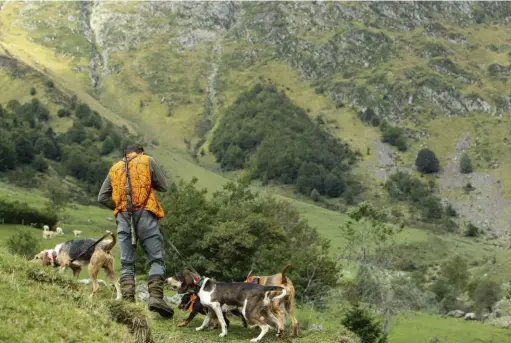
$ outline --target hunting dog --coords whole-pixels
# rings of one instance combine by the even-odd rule
[[[255,324],[261,328],[261,332],[258,337],[251,339],[251,342],[259,342],[271,328],[267,321],[269,319],[277,328],[277,336],[281,335],[283,329],[278,319],[271,311],[271,303],[278,301],[286,296],[286,288],[275,286],[264,286],[254,283],[235,282],[231,283],[219,282],[206,277],[202,277],[188,270],[183,270],[183,278],[177,294],[183,294],[191,291],[195,291],[200,299],[202,305],[209,308],[208,312],[201,326],[197,327],[196,330],[200,331],[208,327],[214,311],[220,323],[222,331],[219,336],[224,338],[227,334],[227,328],[222,311],[237,309],[242,313],[247,322]]]
[[[75,238],[80,237],[82,233],[82,231],[78,230],[73,230],[73,235],[74,233]]]
[[[114,259],[111,252],[116,243],[116,236],[109,231],[106,232],[112,237],[112,240],[96,240],[88,238],[82,239],[74,239],[59,244],[53,249],[44,250],[35,256],[33,260],[41,262],[45,266],[59,267],[62,273],[66,268],[70,268],[73,272],[73,276],[77,279],[81,271],[82,267],[87,266],[89,275],[92,281],[93,290],[91,297],[99,291],[98,274],[102,267],[105,271],[107,276],[114,285],[116,289],[116,301],[122,298],[119,282],[115,279],[114,266]],[[97,243],[94,247],[90,246]]]
[[[186,327],[199,313],[204,315],[208,315],[208,308],[201,304],[199,297],[196,294],[186,293],[182,297],[179,305],[178,306],[179,309],[190,312],[190,315],[182,322],[177,325],[179,327]],[[178,281],[183,279],[183,272],[179,273],[176,273],[175,277],[170,277],[166,279],[166,283],[170,285],[171,288],[176,291],[181,287],[182,281]],[[243,323],[243,327],[247,328],[247,323],[242,313],[239,310],[235,309],[230,311],[231,314],[235,316],[240,317]],[[212,320],[214,329],[220,327],[220,324],[214,312]],[[223,315],[227,328],[229,327],[230,323],[224,311]]]
[[[57,232],[51,231],[43,231],[42,234],[42,238],[45,239],[50,239],[56,236],[57,236]]]
[[[281,323],[282,327],[285,327],[286,321],[283,313],[281,309],[281,304],[285,305],[286,312],[290,315],[292,323],[293,335],[295,338],[298,334],[298,322],[294,314],[295,294],[295,289],[290,279],[284,275],[286,271],[291,265],[284,265],[282,272],[268,276],[253,276],[251,270],[246,278],[245,282],[259,284],[265,286],[279,286],[286,289],[286,296],[278,303],[272,302],[272,311],[277,314],[278,318]]]

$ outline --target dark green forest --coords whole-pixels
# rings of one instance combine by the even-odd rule
[[[351,150],[347,143],[342,142],[324,131],[314,123],[303,109],[293,104],[288,97],[274,86],[257,84],[250,90],[240,95],[234,103],[229,107],[216,130],[210,147],[224,170],[235,170],[247,167],[251,172],[252,178],[261,180],[265,184],[271,181],[283,184],[292,184],[299,193],[310,196],[318,193],[333,198],[343,196],[352,197],[355,187],[350,189],[349,171],[356,162],[359,155]]]
[[[53,130],[52,125],[53,116],[45,105],[40,102],[37,97],[33,97],[30,102],[21,104],[16,100],[11,100],[4,106],[0,105],[0,176],[5,177],[11,182],[23,187],[33,187],[40,182],[42,174],[47,174],[51,167],[60,177],[71,176],[76,178],[78,185],[90,195],[96,194],[109,169],[112,155],[116,152],[121,155],[122,147],[135,140],[125,128],[117,128],[111,123],[103,119],[97,112],[93,111],[85,104],[78,104],[74,101],[57,111],[56,115],[61,118],[68,117],[72,122],[71,128],[65,132],[58,133]]]

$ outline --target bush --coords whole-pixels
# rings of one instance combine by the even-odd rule
[[[460,162],[460,172],[464,174],[472,173],[473,169],[472,163],[471,160],[467,154],[464,154],[461,159]]]
[[[58,113],[58,116],[62,118],[63,117],[69,117],[71,114],[69,110],[65,109],[61,108],[63,109],[59,109],[57,115]]]
[[[468,237],[475,237],[479,236],[480,230],[479,232],[479,228],[474,225],[475,224],[469,223],[467,226],[465,233],[465,236]]]
[[[226,151],[221,162],[221,166],[226,170],[234,170],[239,169],[243,167],[245,162],[245,156],[243,152],[239,146],[235,145],[231,145]]]
[[[459,294],[460,292],[464,291],[467,285],[469,277],[468,265],[466,260],[460,255],[453,256],[453,258],[442,263],[441,268],[441,274],[443,279],[447,281],[450,286]]]
[[[420,172],[425,174],[436,173],[439,171],[439,162],[436,156],[433,151],[427,148],[425,148],[420,150],[417,156],[415,163],[416,166]]]
[[[433,195],[429,195],[420,201],[420,205],[422,209],[422,214],[425,219],[432,220],[437,219],[441,219],[443,215],[443,208],[440,199]]]
[[[30,90],[30,95],[32,96],[36,95],[37,92],[35,88],[32,87]]]
[[[18,202],[7,202],[0,200],[0,219],[3,219],[5,224],[20,224],[24,221],[26,225],[33,223],[41,227],[44,225],[55,226],[58,220],[58,219],[55,215],[29,207],[26,204]]]
[[[33,168],[37,171],[42,172],[44,172],[48,170],[48,164],[41,155],[37,155],[32,163]]]
[[[19,136],[15,141],[15,149],[18,161],[23,164],[30,164],[34,158],[34,150],[32,145],[30,141],[26,138],[22,136]]]
[[[485,310],[491,313],[496,302],[500,299],[502,294],[502,290],[500,285],[494,281],[486,279],[475,282],[471,284],[471,290],[469,293],[470,298],[475,302],[475,306],[478,313],[480,314]]]
[[[82,103],[78,105],[75,110],[76,117],[83,120],[90,116],[91,112],[91,111],[88,105]]]
[[[252,193],[246,181],[242,183],[228,183],[222,190],[209,197],[206,190],[200,190],[195,187],[197,180],[193,178],[192,182],[174,185],[162,202],[167,211],[166,221],[160,225],[164,237],[174,244],[183,256],[190,256],[194,268],[201,274],[224,280],[244,280],[250,268],[263,275],[279,270],[288,262],[293,260],[293,267],[287,271],[296,289],[297,301],[302,302],[310,301],[321,307],[330,288],[336,286],[338,281],[339,267],[330,254],[328,241],[320,237],[317,231],[300,218],[299,214],[289,203],[277,200],[271,197]],[[165,254],[165,260],[168,270],[180,270],[188,263],[174,254]]]
[[[457,211],[455,209],[452,205],[453,204],[447,204],[447,206],[445,208],[445,214],[449,217],[457,217],[458,215]]]
[[[54,88],[54,84],[52,80],[47,80],[45,83],[46,87],[50,89],[53,89]]]
[[[352,309],[351,308],[341,321],[342,325],[349,329],[360,337],[362,343],[374,343],[378,342],[383,335],[382,331],[381,324],[372,318],[370,314],[365,310],[361,308],[356,304]]]
[[[310,197],[312,200],[316,202],[320,200],[320,196],[319,192],[315,189],[314,188],[311,192]]]
[[[101,148],[101,155],[107,155],[111,153],[111,152],[115,150],[116,146],[112,139],[109,137],[107,137],[104,141]]]
[[[28,259],[33,258],[40,251],[38,241],[35,237],[28,232],[19,232],[10,237],[7,242],[7,246],[9,253],[22,256]]]
[[[385,126],[382,131],[382,140],[384,143],[388,143],[392,145],[397,147],[401,151],[405,151],[407,150],[406,139],[404,136],[404,130],[401,128],[389,126]]]

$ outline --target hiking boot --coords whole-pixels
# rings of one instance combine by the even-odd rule
[[[164,299],[163,287],[164,283],[164,279],[161,275],[156,277],[150,277],[148,283],[149,301],[148,299],[149,306],[149,310],[155,312],[159,313],[162,317],[167,318],[172,318],[174,314],[173,309],[168,306]]]
[[[136,287],[135,280],[131,278],[120,279],[120,284],[122,296],[122,299],[129,302],[135,302],[135,297]]]

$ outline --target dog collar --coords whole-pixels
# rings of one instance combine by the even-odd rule
[[[57,254],[55,250],[53,250],[51,256],[52,263],[54,267],[58,267],[59,265],[58,261],[57,260]]]

